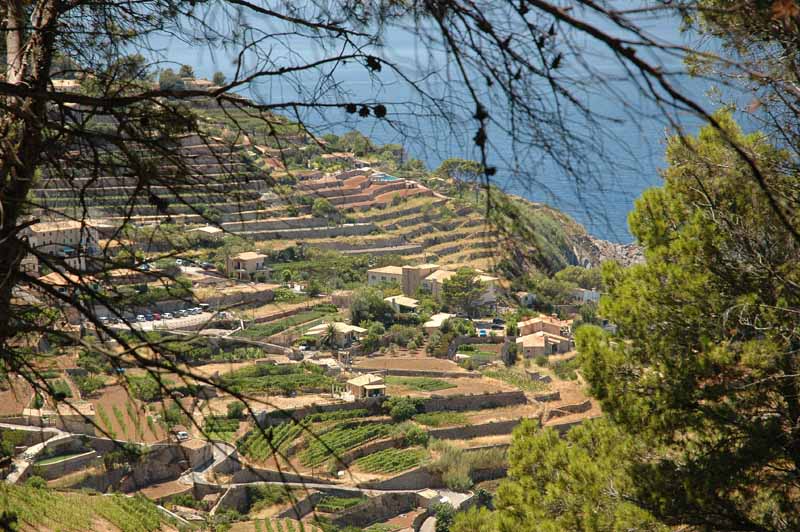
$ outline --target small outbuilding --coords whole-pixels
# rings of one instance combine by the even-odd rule
[[[360,399],[385,396],[386,388],[384,378],[378,375],[372,374],[365,374],[347,381],[347,389],[349,393],[353,395],[356,399]]]

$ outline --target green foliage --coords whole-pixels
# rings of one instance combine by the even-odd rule
[[[485,376],[503,381],[524,391],[535,393],[546,390],[548,385],[536,380],[532,380],[527,374],[514,368],[493,368],[482,371]]]
[[[267,323],[249,325],[246,329],[238,331],[233,335],[250,339],[261,340],[295,326],[331,315],[331,314],[337,311],[328,307],[321,307],[323,308],[301,312],[297,314]]]
[[[166,388],[173,384],[173,380],[162,378],[160,381],[153,375],[149,373],[143,376],[136,376],[128,375],[126,378],[132,393],[137,399],[147,402],[155,401],[160,399],[164,396]]]
[[[311,439],[308,447],[300,456],[303,465],[316,467],[322,464],[331,457],[338,458],[339,454],[375,439],[388,435],[391,431],[391,426],[387,424],[377,424],[371,423],[353,426],[342,425]]]
[[[580,367],[580,361],[577,356],[571,359],[555,361],[550,364],[550,367],[558,378],[562,380],[577,380],[577,371]]]
[[[419,448],[399,449],[392,448],[376,452],[358,459],[355,463],[361,470],[371,473],[377,473],[392,474],[416,467],[423,463],[428,457],[428,452],[424,449]]]
[[[239,369],[222,377],[223,384],[240,393],[277,393],[288,394],[294,392],[310,392],[328,390],[333,381],[330,377],[324,375],[323,369],[311,364],[282,365],[259,364]]]
[[[80,391],[82,396],[86,397],[95,395],[98,391],[104,387],[104,382],[103,378],[97,375],[88,375],[86,376],[77,376],[72,379],[74,381]]]
[[[238,420],[243,419],[245,415],[246,405],[241,401],[233,401],[228,403],[226,408],[227,410],[227,418],[233,420]]]
[[[551,429],[540,430],[534,421],[525,420],[515,429],[509,456],[509,478],[500,485],[494,500],[497,509],[494,516],[501,530],[537,531],[542,530],[565,530],[587,532],[602,530],[633,530],[655,532],[669,530],[630,501],[635,500],[632,480],[628,469],[633,459],[645,451],[641,444],[623,433],[606,420],[591,421],[574,428],[563,438]]]
[[[343,217],[336,207],[331,204],[330,201],[325,198],[318,198],[314,200],[312,207],[312,216],[325,219],[333,223],[341,223]]]
[[[203,432],[206,437],[211,440],[231,441],[235,435],[239,427],[239,419],[220,416],[209,416],[204,419]]]
[[[414,390],[419,391],[432,392],[456,387],[457,386],[444,380],[427,377],[402,377],[388,376],[385,380],[387,384],[402,386]]]
[[[388,327],[392,325],[395,319],[395,314],[390,304],[384,300],[383,292],[371,287],[365,287],[354,292],[350,308],[352,323],[358,325],[364,322],[379,322]]]
[[[651,456],[635,460],[635,497],[669,523],[702,521],[708,529],[730,529],[735,522],[750,530],[800,530],[800,499],[791,485],[800,460],[796,447],[800,361],[796,354],[800,344],[795,309],[800,307],[798,244],[731,142],[736,143],[755,160],[772,194],[781,199],[796,188],[796,175],[783,171],[789,155],[772,147],[764,134],[744,135],[727,113],[714,115],[724,132],[705,126],[696,137],[673,138],[668,142],[663,186],[645,191],[628,219],[632,232],[645,249],[646,262],[624,269],[607,262],[603,272],[609,295],[601,303],[600,313],[618,326],[619,339],[611,339],[597,327],[578,328],[576,342],[582,361],[582,373],[606,414],[619,423],[631,437],[646,444]]]
[[[384,345],[389,344],[394,344],[403,347],[408,347],[412,342],[419,343],[423,343],[422,333],[419,327],[396,324],[393,324],[388,330],[382,338],[382,342]]]
[[[461,268],[452,276],[444,281],[442,285],[442,300],[445,305],[452,310],[472,316],[476,312],[480,305],[480,301],[486,288],[484,283],[478,279],[475,270],[468,268]]]
[[[291,489],[285,486],[264,484],[265,485],[254,485],[246,486],[247,499],[249,503],[248,512],[256,512],[270,507],[274,505],[283,503],[290,500]]]
[[[394,421],[402,421],[410,419],[417,414],[421,405],[421,401],[412,398],[400,396],[393,396],[386,400],[382,405],[385,411],[391,416]]]
[[[492,513],[488,508],[474,506],[469,508],[466,512],[460,512],[456,514],[453,524],[449,527],[450,532],[497,532],[497,521],[496,514]]]
[[[455,510],[452,505],[445,503],[437,503],[431,508],[436,518],[435,532],[449,532],[455,518]]]
[[[442,440],[432,441],[429,447],[438,453],[438,458],[429,466],[431,470],[440,474],[446,486],[455,491],[467,491],[472,485],[471,475],[474,469],[490,469],[502,467],[506,462],[506,455],[503,449],[496,448],[473,451],[466,451]]]
[[[347,497],[325,496],[319,502],[316,506],[316,510],[328,513],[335,513],[359,505],[367,500],[366,496]]]
[[[602,276],[602,271],[600,267],[588,268],[570,265],[555,274],[554,279],[565,282],[572,283],[578,287],[586,289],[595,289],[602,290],[603,285]]]
[[[74,532],[81,532],[109,526],[122,532],[154,532],[161,529],[166,523],[164,517],[153,503],[139,495],[131,497],[116,494],[105,496],[92,495],[78,491],[72,492],[59,492],[47,489],[37,483],[33,485],[11,485],[3,483],[0,486],[0,498],[3,502],[3,507],[15,515],[18,523],[26,530],[55,530]],[[105,522],[109,525],[99,525]]]
[[[48,381],[49,392],[51,396],[57,400],[61,400],[72,397],[72,393],[68,384],[62,379],[57,379]]]

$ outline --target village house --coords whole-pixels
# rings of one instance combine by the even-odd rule
[[[388,302],[389,304],[395,312],[402,313],[414,312],[419,305],[419,301],[410,297],[402,295],[397,295],[384,298],[384,301]]]
[[[527,358],[534,358],[540,356],[546,356],[554,354],[565,353],[569,351],[571,347],[571,341],[566,337],[542,331],[527,335],[523,336],[517,338],[516,343],[523,356]]]
[[[25,232],[28,237],[30,247],[39,251],[63,259],[69,267],[80,270],[86,270],[86,256],[97,253],[98,237],[97,232],[92,226],[77,220],[60,220],[56,221],[41,222],[31,225]]]
[[[337,347],[344,348],[349,346],[368,331],[363,328],[341,322],[334,322],[332,323],[322,323],[308,329],[305,333],[306,336],[320,338],[326,334],[330,325],[333,325],[335,329],[335,343]]]
[[[268,273],[270,270],[266,266],[267,255],[250,251],[237,254],[226,259],[226,274],[241,280],[252,280],[255,273]]]
[[[383,377],[373,374],[365,374],[347,381],[347,391],[356,399],[362,399],[376,397],[385,397],[386,387]]]
[[[541,315],[539,316],[525,320],[518,323],[519,336],[526,336],[538,332],[546,332],[552,335],[563,336],[569,336],[571,333],[572,320],[562,320],[551,316]]]
[[[379,285],[385,283],[395,283],[402,286],[402,281],[403,271],[402,267],[396,266],[385,266],[387,267],[376,268],[368,270],[368,285],[371,286]]]

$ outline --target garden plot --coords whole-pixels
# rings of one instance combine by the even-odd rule
[[[419,357],[410,357],[406,358],[385,356],[380,357],[364,358],[356,360],[353,365],[355,368],[363,370],[389,370],[393,369],[402,370],[425,371],[440,371],[466,373],[466,371],[455,363],[449,360],[427,357],[423,358]]]
[[[393,385],[391,376],[387,381],[387,395],[405,395],[415,397],[426,397],[434,395],[444,396],[477,394],[512,391],[516,388],[496,379],[486,378],[459,378],[403,377],[403,384],[396,384],[402,381],[395,381]]]
[[[6,390],[0,390],[0,415],[7,416],[21,415],[23,409],[27,407],[33,396],[33,390],[29,384],[19,377],[9,379],[10,387]]]
[[[355,461],[356,466],[361,470],[367,473],[390,474],[395,474],[419,466],[428,460],[430,456],[427,450],[419,447],[401,449],[391,448],[376,452],[363,457]]]
[[[104,387],[99,397],[90,399],[95,409],[96,415],[96,421],[106,433],[116,438],[147,443],[163,440],[166,436],[166,430],[156,422],[152,415],[146,414],[142,403],[132,398],[126,389],[119,385]]]

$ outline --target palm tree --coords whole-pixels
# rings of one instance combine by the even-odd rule
[[[320,345],[333,349],[334,349],[338,346],[337,341],[337,331],[336,326],[333,322],[329,322],[324,332],[320,338]]]

